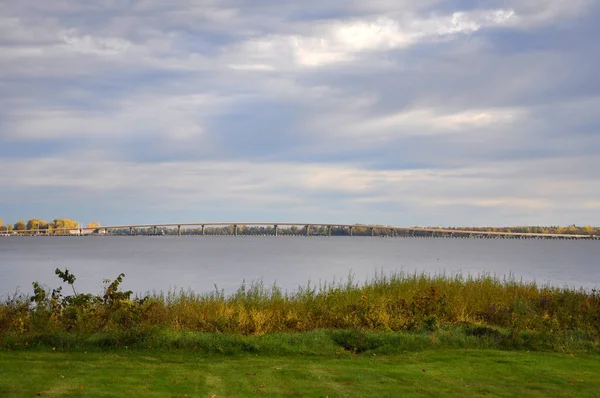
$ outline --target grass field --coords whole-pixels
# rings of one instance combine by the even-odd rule
[[[0,351],[0,397],[212,397],[281,396],[336,397],[430,396],[435,397],[494,396],[505,397],[600,397],[600,361],[598,355],[511,351],[439,349],[388,355],[303,356],[213,355],[191,350],[157,350],[149,349],[64,352],[50,349]]]

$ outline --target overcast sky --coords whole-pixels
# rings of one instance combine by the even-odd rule
[[[600,2],[593,0],[453,0],[288,1],[116,0],[88,1],[48,0],[0,0],[0,218],[9,223],[31,218],[71,218],[84,223],[97,220],[104,224],[215,221],[262,221],[376,223],[404,226],[557,225],[600,225]]]

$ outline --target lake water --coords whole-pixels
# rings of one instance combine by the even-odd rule
[[[55,268],[67,268],[77,276],[76,287],[80,292],[101,293],[103,279],[114,278],[121,272],[127,274],[122,287],[138,292],[190,289],[199,292],[214,291],[214,285],[228,293],[235,291],[243,281],[262,280],[267,285],[274,283],[285,290],[292,291],[310,281],[317,284],[321,281],[345,281],[351,273],[360,283],[380,271],[387,274],[399,271],[472,275],[487,273],[501,277],[511,275],[519,279],[560,286],[595,288],[600,285],[600,241],[413,238],[328,237],[281,237],[151,236],[107,237],[0,237],[0,294],[3,298],[16,292],[32,293],[31,281],[38,281],[53,289],[60,284],[54,273]]]

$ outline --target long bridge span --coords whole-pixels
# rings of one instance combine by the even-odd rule
[[[44,229],[30,229],[14,231],[10,231],[10,235],[40,236],[67,235],[111,234],[128,235],[176,235],[188,234],[203,235],[209,235],[209,228],[229,227],[227,235],[251,235],[243,228],[254,227],[262,227],[265,235],[277,236],[283,232],[282,228],[297,227],[296,235],[309,236],[315,235],[313,231],[319,231],[319,235],[332,236],[332,231],[337,235],[356,236],[358,231],[362,236],[411,237],[442,237],[465,238],[502,238],[523,239],[527,238],[542,239],[573,239],[600,240],[600,235],[529,233],[519,232],[483,231],[460,229],[389,226],[369,224],[308,223],[282,222],[195,222],[191,223],[126,224],[91,227]],[[285,235],[289,235],[287,230]],[[4,235],[9,235],[8,231]]]

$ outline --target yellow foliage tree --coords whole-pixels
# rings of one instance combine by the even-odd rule
[[[88,223],[87,228],[92,228],[97,229],[95,228],[100,228],[101,226],[100,222],[96,221],[95,221]]]
[[[32,219],[27,222],[27,229],[29,230],[42,229],[46,229],[48,228],[48,224],[46,221],[37,219]]]
[[[78,228],[78,223],[75,221],[67,219],[55,219],[51,224],[52,229],[74,229]]]
[[[583,229],[583,233],[588,234],[593,234],[594,232],[594,228],[591,226],[587,225],[582,228]],[[0,226],[1,224],[1,219],[0,221]]]

